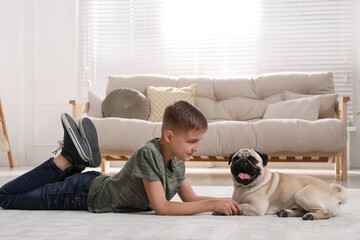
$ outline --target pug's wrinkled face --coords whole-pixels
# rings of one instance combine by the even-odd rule
[[[261,179],[264,171],[264,169],[268,162],[268,157],[266,154],[262,154],[252,149],[241,149],[237,152],[233,153],[229,156],[229,166],[231,163],[231,171],[234,181],[239,184],[245,186],[253,185]]]

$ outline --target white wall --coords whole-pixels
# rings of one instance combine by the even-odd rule
[[[0,29],[1,36],[0,41],[0,93],[3,103],[9,136],[16,166],[26,164],[38,164],[48,158],[56,147],[57,140],[61,140],[63,133],[59,115],[63,112],[71,113],[71,107],[68,103],[69,99],[76,98],[77,94],[76,17],[76,0],[0,0],[0,14],[1,18]],[[7,165],[6,155],[2,155],[0,165]]]
[[[62,129],[59,115],[64,112],[71,114],[71,107],[68,103],[68,99],[73,99],[79,96],[78,87],[76,25],[76,0],[0,0],[0,94],[3,104],[14,157],[15,165],[32,165],[41,163],[51,155],[51,151],[56,148],[56,141],[62,139]],[[354,80],[354,103],[355,111],[360,111],[360,65],[360,1],[353,0],[354,15],[357,24],[354,24],[355,39],[354,58],[355,73]],[[358,130],[351,137],[350,167],[360,168],[360,140],[360,116],[353,121]],[[7,155],[0,154],[0,166],[8,166]]]
[[[15,158],[14,160],[16,165],[24,162],[24,135],[24,86],[23,63],[23,54],[24,48],[22,38],[23,40],[23,1],[16,0],[10,1],[0,0],[0,97],[1,97],[11,145],[14,152]],[[0,158],[0,164],[4,165],[8,164],[7,159],[7,155],[1,153]]]

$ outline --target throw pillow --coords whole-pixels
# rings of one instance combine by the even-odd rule
[[[198,86],[194,84],[188,87],[179,88],[171,87],[159,87],[149,86],[147,89],[147,97],[150,103],[151,109],[149,121],[157,122],[161,122],[163,119],[163,115],[166,107],[171,104],[177,101],[183,100],[195,105],[195,100],[197,92]]]
[[[295,119],[314,120],[318,119],[320,104],[320,97],[311,97],[309,98],[304,98],[284,101],[268,105],[264,114],[264,119],[279,118],[290,118]]]
[[[150,106],[149,102],[144,95],[140,92],[134,89],[126,88],[119,88],[121,89],[116,89],[109,93],[105,98],[102,105],[103,111],[103,117],[114,117],[134,119],[138,119],[147,120],[149,116],[150,110]]]
[[[90,117],[103,118],[102,109],[102,105],[104,98],[104,97],[92,91],[88,91],[88,95],[89,107],[87,115]]]
[[[319,118],[334,118],[335,114],[336,104],[338,96],[338,94],[334,94],[316,95],[310,95],[294,93],[289,91],[285,91],[285,94],[286,100],[290,100],[294,99],[305,98],[313,96],[318,96],[320,99],[320,103]]]

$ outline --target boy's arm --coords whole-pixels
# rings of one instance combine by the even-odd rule
[[[157,214],[162,215],[188,215],[211,211],[227,215],[240,214],[241,212],[241,208],[239,204],[234,201],[230,199],[215,199],[203,200],[192,202],[171,202],[166,199],[165,193],[162,185],[160,181],[153,181],[142,179],[149,199],[152,207]]]
[[[192,202],[204,200],[219,199],[230,199],[228,198],[219,198],[204,196],[200,196],[196,195],[191,186],[187,180],[184,180],[178,193],[178,194],[183,202]]]

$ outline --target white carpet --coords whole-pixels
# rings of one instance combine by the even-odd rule
[[[325,240],[338,239],[359,239],[360,229],[360,189],[349,189],[349,200],[346,204],[341,206],[340,215],[329,220],[313,221],[304,221],[299,218],[280,218],[276,216],[251,217],[245,216],[213,216],[210,212],[191,216],[157,216],[153,212],[145,213],[118,214],[114,213],[95,214],[84,211],[38,211],[0,210],[0,239],[92,239],[245,239],[249,240],[256,239],[276,240],[283,239],[297,239],[302,240],[321,239]],[[200,195],[227,197],[231,196],[233,188],[228,186],[194,186],[195,192]]]

